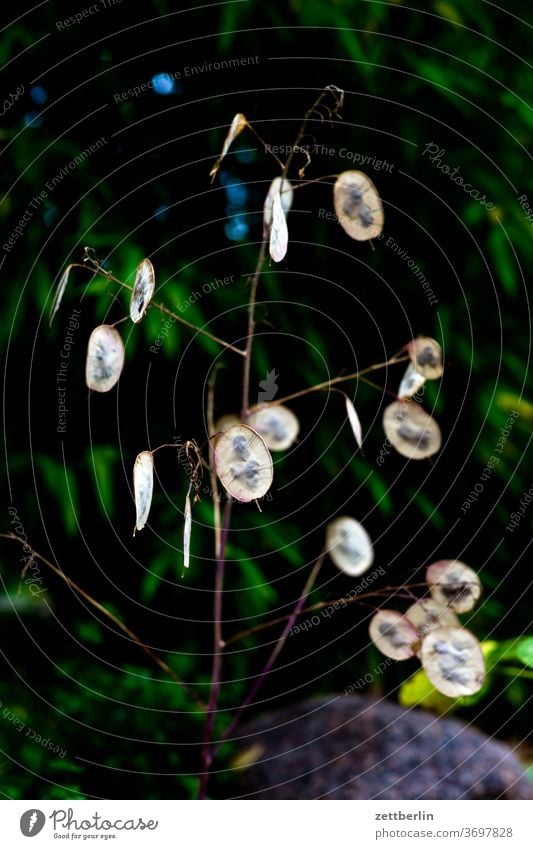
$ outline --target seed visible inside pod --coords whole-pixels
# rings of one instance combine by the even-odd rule
[[[437,379],[441,377],[443,373],[442,349],[437,341],[428,337],[418,337],[410,342],[407,346],[407,350],[415,370],[427,379]]]
[[[418,647],[420,639],[414,626],[405,616],[395,610],[383,609],[378,611],[371,620],[369,627],[370,638],[379,650],[388,657],[397,660],[405,660],[413,657]]]
[[[473,608],[481,595],[481,586],[479,578],[476,572],[468,566],[460,561],[454,560],[442,560],[428,566],[426,573],[426,580],[433,598],[442,605],[447,605],[459,613],[467,612]]]
[[[134,531],[143,529],[147,521],[151,505],[153,492],[153,468],[154,470],[153,456],[151,451],[143,451],[138,454],[135,461],[133,474],[134,486],[134,493],[136,509],[136,522]]]
[[[275,262],[279,262],[283,260],[287,252],[288,244],[288,231],[286,219],[281,203],[279,187],[273,196],[272,211],[272,222],[270,228],[269,251],[271,257]]]
[[[155,274],[153,266],[150,260],[145,258],[137,266],[135,279],[130,304],[130,317],[133,322],[137,323],[141,321],[152,298],[155,288]]]
[[[374,552],[371,540],[367,532],[361,524],[352,517],[342,516],[329,523],[326,530],[326,547],[333,562],[338,569],[350,576],[358,576],[364,573],[371,565],[374,559]]]
[[[421,638],[434,629],[438,627],[460,627],[460,621],[451,609],[442,605],[432,598],[427,598],[416,602],[406,610],[405,615],[414,626]]]
[[[379,236],[383,229],[384,213],[380,197],[373,183],[364,173],[354,170],[344,171],[339,175],[334,186],[334,208],[339,223],[348,235],[355,240],[367,240]]]
[[[423,387],[426,381],[426,377],[416,371],[411,362],[405,372],[399,387],[398,394],[399,399],[401,400],[412,397],[414,395]]]
[[[291,447],[297,439],[300,428],[299,420],[291,410],[281,404],[273,406],[263,407],[252,410],[247,423],[260,434],[268,448],[272,451],[284,451]]]
[[[420,658],[425,671],[432,684],[442,693],[451,697],[471,695],[479,691],[482,687],[485,675],[485,665],[483,655],[477,639],[465,628],[441,627],[431,631],[423,640],[420,652]]]
[[[294,194],[293,187],[289,180],[285,179],[282,185],[282,177],[276,177],[270,185],[264,204],[263,218],[264,236],[268,237],[272,220],[274,196],[279,193],[282,210],[286,216],[292,206]]]
[[[221,434],[214,447],[214,456],[216,472],[223,486],[237,501],[248,502],[263,497],[270,488],[273,478],[273,465],[270,453],[261,436],[253,429],[246,425],[241,424],[231,426]]]
[[[123,343],[119,333],[114,327],[107,325],[100,325],[93,330],[89,339],[86,363],[86,384],[90,389],[100,392],[106,392],[113,388],[119,379],[123,368],[125,355]]]
[[[394,402],[384,410],[383,423],[384,431],[391,444],[401,455],[410,459],[424,459],[438,452],[441,446],[442,439],[440,429],[436,421],[415,402],[406,399]]]

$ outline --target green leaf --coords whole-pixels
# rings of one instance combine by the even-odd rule
[[[400,704],[406,707],[421,707],[441,713],[447,713],[457,700],[452,699],[442,694],[432,685],[423,669],[420,669],[401,685],[399,695],[399,700]]]
[[[56,501],[67,534],[72,535],[77,531],[77,517],[79,510],[79,501],[77,481],[75,475],[69,467],[46,456],[38,455],[37,464],[42,474],[44,482],[52,497]]]

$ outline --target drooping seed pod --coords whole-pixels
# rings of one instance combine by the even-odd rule
[[[119,379],[124,365],[125,353],[121,336],[115,328],[109,325],[100,325],[93,330],[89,339],[86,362],[86,383],[89,388],[98,392],[106,392],[113,388]]]
[[[369,634],[372,641],[380,651],[388,657],[397,660],[406,660],[414,656],[418,648],[420,639],[414,626],[405,616],[395,610],[383,609],[376,612],[370,621]]]
[[[62,300],[68,281],[71,269],[74,267],[74,264],[69,264],[65,269],[62,274],[57,287],[52,304],[50,313],[49,326],[51,326],[54,318],[60,307]]]
[[[210,172],[211,181],[213,181],[220,167],[222,161],[226,155],[232,143],[247,125],[247,121],[245,117],[242,113],[237,113],[233,119],[223,145],[222,151],[219,157]]]
[[[153,456],[151,451],[143,451],[138,454],[135,461],[133,473],[135,505],[136,507],[136,520],[134,532],[143,529],[147,521],[151,505],[153,493],[153,473],[154,469]]]
[[[426,378],[431,380],[440,378],[443,373],[443,366],[442,351],[441,347],[437,341],[428,337],[418,337],[407,344],[407,350],[413,366],[415,370]]]
[[[426,573],[426,579],[432,596],[437,603],[448,606],[458,613],[467,612],[474,607],[481,595],[481,586],[479,578],[475,571],[460,561],[454,560],[442,560],[428,566]]]
[[[282,177],[276,177],[271,183],[265,199],[263,213],[263,231],[265,239],[269,236],[271,224],[272,224],[274,198],[276,194],[280,195],[281,206],[285,217],[292,206],[294,194],[293,186],[288,179],[282,181]]]
[[[273,195],[272,212],[272,221],[270,229],[269,250],[270,256],[275,262],[279,262],[283,260],[287,252],[288,244],[288,230],[286,218],[282,206],[279,188]]]
[[[420,389],[424,386],[426,379],[423,375],[416,371],[411,362],[405,372],[399,387],[398,394],[398,399],[403,400],[409,398],[418,393]]]
[[[256,408],[252,410],[248,419],[248,424],[259,433],[270,451],[284,451],[291,447],[297,439],[300,428],[299,420],[291,410],[281,404]]]
[[[183,562],[184,568],[189,568],[190,558],[190,544],[192,524],[192,511],[190,497],[190,486],[186,496],[184,514],[183,548]]]
[[[130,318],[135,323],[140,322],[143,317],[152,298],[155,288],[155,274],[153,266],[150,260],[145,258],[137,266],[134,284],[130,302]]]
[[[339,174],[333,189],[335,212],[339,223],[348,235],[355,240],[362,241],[375,238],[382,232],[384,220],[383,206],[379,195],[372,181],[362,172],[355,170],[350,170]]]
[[[333,562],[339,570],[352,577],[361,575],[370,567],[374,559],[374,552],[371,540],[367,532],[361,524],[353,518],[348,516],[341,516],[329,523],[326,530],[326,547]]]
[[[421,642],[420,657],[423,667],[431,683],[443,694],[452,697],[472,695],[481,689],[485,676],[485,664],[479,641],[467,630],[462,628],[440,627],[429,632]]]
[[[385,433],[392,446],[403,456],[409,459],[424,459],[433,455],[439,451],[442,441],[440,429],[436,421],[415,402],[408,399],[394,402],[385,409],[383,419],[383,425]]]
[[[353,404],[349,397],[345,394],[345,402],[348,419],[357,444],[359,448],[362,448],[362,429],[359,417]]]
[[[256,431],[247,425],[239,424],[230,427],[219,437],[214,446],[214,457],[216,472],[222,484],[229,494],[238,501],[246,503],[262,497],[268,492],[273,480],[273,464],[271,455],[262,438]]]
[[[438,627],[460,627],[460,621],[453,611],[448,607],[442,605],[432,598],[426,598],[416,602],[406,610],[405,615],[414,626],[421,638],[434,629]]]

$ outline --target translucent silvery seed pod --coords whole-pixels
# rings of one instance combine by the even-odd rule
[[[398,394],[398,398],[401,400],[411,397],[419,392],[426,382],[426,378],[415,369],[411,362],[405,372],[399,387]]]
[[[279,193],[282,210],[286,216],[292,206],[294,194],[293,186],[287,178],[282,182],[282,177],[276,177],[271,183],[264,203],[263,220],[264,236],[268,237],[272,221],[274,196]]]
[[[334,208],[339,223],[348,235],[355,240],[362,241],[376,238],[382,232],[384,220],[383,207],[378,193],[372,181],[362,172],[355,170],[351,170],[341,173],[334,184]]]
[[[383,419],[383,425],[386,436],[397,452],[409,459],[424,459],[433,455],[439,451],[442,441],[440,429],[436,421],[419,406],[416,402],[407,399],[394,402],[385,409]]]
[[[150,260],[145,258],[137,266],[134,284],[130,302],[130,317],[133,322],[137,323],[141,321],[153,296],[155,288],[155,274],[153,266]]]
[[[284,451],[291,447],[297,439],[300,428],[299,420],[291,410],[281,404],[253,409],[248,419],[248,424],[260,434],[271,451]]]
[[[460,627],[460,621],[453,611],[449,608],[439,603],[433,598],[427,598],[416,602],[406,610],[405,615],[414,626],[421,638],[435,628],[444,626],[449,627]]]
[[[337,568],[344,573],[353,577],[363,574],[371,565],[374,559],[374,551],[369,535],[361,524],[352,517],[344,516],[336,519],[328,524],[326,531],[326,546],[330,557]]]
[[[485,664],[479,641],[467,630],[462,628],[440,627],[429,632],[422,642],[420,656],[423,667],[431,683],[442,693],[452,698],[462,696],[472,695],[481,689],[485,676]]]
[[[420,639],[416,629],[409,619],[397,611],[386,609],[378,610],[372,618],[369,627],[369,634],[372,641],[380,651],[388,657],[397,660],[406,660],[414,656],[418,648]]]
[[[432,596],[439,604],[448,606],[458,613],[467,612],[474,607],[481,595],[481,586],[479,578],[475,571],[461,561],[453,560],[442,560],[428,566],[426,573],[426,579]]]
[[[89,339],[86,362],[86,383],[89,389],[99,392],[106,392],[113,388],[119,379],[124,365],[125,356],[123,343],[119,333],[115,328],[109,325],[100,325],[93,330]]]
[[[253,429],[247,425],[239,424],[231,426],[220,435],[214,446],[214,458],[216,472],[223,486],[232,497],[241,502],[249,502],[264,496],[271,486],[273,479],[273,465],[270,453],[261,436]]]
[[[153,456],[151,451],[143,451],[137,455],[134,466],[133,476],[134,484],[134,492],[136,511],[136,522],[134,532],[143,529],[147,521],[151,505],[153,492],[153,477],[154,469]]]
[[[437,379],[441,377],[443,373],[442,349],[437,341],[429,337],[418,337],[410,342],[407,346],[407,350],[411,359],[412,364],[416,371],[422,375],[427,379]]]

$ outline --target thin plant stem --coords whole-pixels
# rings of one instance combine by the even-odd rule
[[[224,646],[222,628],[223,587],[225,564],[225,551],[231,516],[232,501],[228,500],[225,505],[216,566],[214,597],[214,633],[213,660],[210,695],[206,715],[204,730],[202,753],[202,772],[199,785],[198,798],[205,799],[210,766],[212,757],[210,749],[213,729],[217,711],[221,680],[223,653]]]
[[[68,577],[65,573],[46,558],[29,545],[32,558],[37,559],[57,575],[73,590],[90,604],[104,616],[112,622],[148,656],[152,661],[175,681],[194,701],[198,707],[205,710],[205,704],[189,686],[171,668],[168,664],[159,657],[132,631],[115,615],[97,601],[78,584]],[[23,545],[29,544],[20,537],[12,533],[5,534],[1,533],[0,538],[16,541]]]
[[[327,553],[323,552],[314,565],[307,579],[301,594],[293,611],[289,616],[286,624],[269,657],[231,722],[224,732],[213,752],[213,759],[225,741],[229,738],[240,721],[243,713],[252,702],[274,665],[285,644],[290,632],[302,610],[306,600],[314,585]]]
[[[249,402],[251,359],[255,328],[255,312],[258,284],[266,252],[266,239],[263,237],[255,270],[251,282],[251,287],[248,311],[248,323],[243,376],[242,405],[241,416],[243,422],[247,421],[249,414]]]

